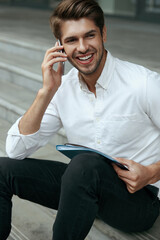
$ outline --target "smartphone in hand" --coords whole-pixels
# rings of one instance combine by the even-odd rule
[[[64,75],[65,67],[65,62],[60,62],[62,69],[62,75]],[[59,39],[58,38],[58,42],[59,46],[63,46],[62,45]],[[61,52],[64,52],[64,50],[61,50]]]

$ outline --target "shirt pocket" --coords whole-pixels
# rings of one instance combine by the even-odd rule
[[[109,139],[110,142],[111,140],[111,144],[118,144],[118,145],[127,143],[131,141],[134,141],[139,138],[140,133],[143,131],[144,131],[144,125],[142,117],[136,114],[130,114],[126,115],[113,115],[108,117],[106,125]]]

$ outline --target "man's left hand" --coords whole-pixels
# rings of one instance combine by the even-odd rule
[[[133,161],[134,160],[129,160],[122,158],[116,158],[119,162],[127,166],[129,171],[125,170],[123,170],[114,164],[113,163],[113,167],[120,179],[124,181],[128,190],[130,193],[134,193],[139,190],[141,189],[145,186],[151,183],[151,174],[150,170],[148,166],[144,166],[140,164]]]

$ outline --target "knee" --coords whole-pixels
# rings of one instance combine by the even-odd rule
[[[81,184],[86,185],[86,186],[92,182],[96,183],[95,182],[99,181],[99,170],[102,166],[103,169],[101,158],[100,160],[99,155],[90,153],[84,153],[86,154],[82,154],[78,155],[72,159],[65,172],[62,178],[62,184],[69,186],[77,186],[77,184]]]
[[[3,176],[4,177],[8,175],[12,168],[13,164],[14,159],[13,161],[12,159],[5,157],[0,157],[0,176]]]

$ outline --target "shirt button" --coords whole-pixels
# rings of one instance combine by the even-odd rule
[[[99,140],[97,140],[97,144],[101,144],[101,141]]]
[[[101,121],[100,120],[97,116],[96,121],[97,122]]]

